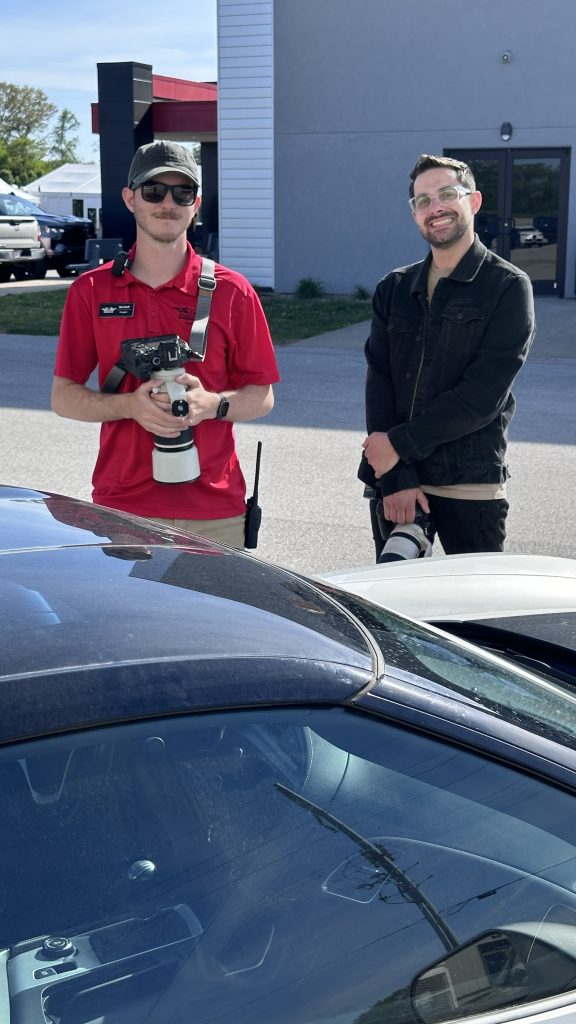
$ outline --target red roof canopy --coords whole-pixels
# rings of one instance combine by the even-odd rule
[[[152,75],[153,95],[152,122],[154,135],[184,140],[215,141],[217,132],[217,84],[208,82],[196,82],[159,75]],[[91,107],[92,113],[92,132],[99,134],[99,112],[97,103],[93,103]]]

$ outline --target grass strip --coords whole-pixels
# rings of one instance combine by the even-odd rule
[[[355,299],[345,296],[325,296],[315,299],[300,299],[290,295],[264,294],[260,296],[274,342],[280,344],[311,337],[369,319],[371,315],[371,300]],[[36,293],[11,294],[0,296],[0,333],[34,335],[57,335],[67,290],[63,288],[52,291],[38,289]]]

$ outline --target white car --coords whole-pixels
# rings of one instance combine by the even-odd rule
[[[334,586],[353,593],[371,602],[435,625],[457,636],[503,654],[523,664],[549,671],[556,677],[576,683],[576,559],[547,556],[503,553],[483,553],[413,559],[324,573],[320,578]]]
[[[547,244],[548,240],[541,231],[533,226],[529,226],[527,227],[517,229],[518,245],[522,247],[540,247]]]

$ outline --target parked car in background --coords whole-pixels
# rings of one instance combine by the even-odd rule
[[[526,247],[541,247],[556,239],[556,227],[552,225],[552,218],[534,218],[534,223],[530,225],[519,227],[512,226],[510,240],[512,248]],[[490,249],[495,245],[498,237],[498,218],[494,215],[481,213],[476,214],[475,221],[475,228],[481,241]],[[554,233],[553,239],[544,228],[544,222]]]
[[[68,269],[70,264],[78,264],[84,260],[85,243],[88,238],[95,237],[95,229],[91,220],[73,216],[48,213],[32,202],[14,193],[0,193],[0,211],[12,216],[33,216],[38,221],[43,249],[42,259],[26,270],[23,276],[30,276],[43,279],[49,269],[54,269],[62,277],[72,276],[73,272]]]
[[[548,244],[548,240],[544,235],[542,231],[532,225],[529,226],[514,228],[512,232],[512,247],[540,247]]]
[[[13,273],[15,277],[38,276],[44,263],[44,248],[42,244],[39,223],[36,217],[29,212],[18,212],[10,201],[5,202],[5,196],[0,194],[0,283],[9,281]]]
[[[550,677],[569,682],[576,688],[576,559],[502,552],[454,555],[422,559],[411,559],[325,573],[320,577],[333,585],[356,594],[369,601],[432,624],[460,638],[472,641],[488,650],[504,654],[519,664],[547,673]]]
[[[557,242],[558,226],[558,217],[551,215],[538,215],[533,218],[534,227],[540,230],[551,244]]]
[[[348,593],[196,537],[55,494],[7,487],[0,489],[0,818],[0,1015],[11,1024],[210,1024],[430,1024],[474,1018],[487,1024],[569,1024],[576,1012],[576,702],[574,688]]]

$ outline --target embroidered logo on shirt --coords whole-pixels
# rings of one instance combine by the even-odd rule
[[[135,302],[129,302],[127,303],[101,303],[99,309],[99,318],[122,317],[134,317]]]
[[[177,307],[176,312],[181,320],[188,322],[193,323],[194,319],[194,312],[190,308],[184,307]]]

